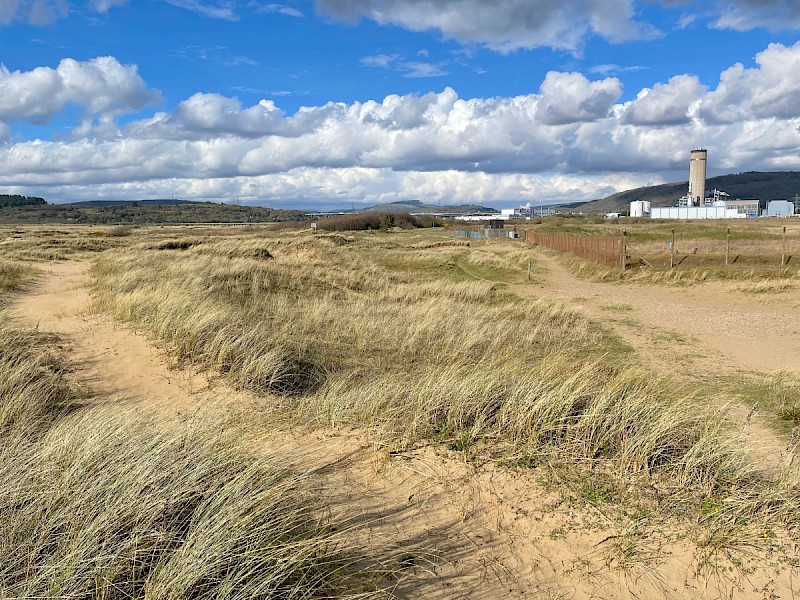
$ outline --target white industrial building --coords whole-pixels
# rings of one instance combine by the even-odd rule
[[[698,149],[691,152],[688,194],[678,200],[678,206],[662,208],[651,208],[649,216],[653,219],[729,219],[748,218],[748,213],[737,206],[728,207],[726,199],[729,198],[729,194],[715,189],[711,197],[706,199],[707,149]],[[636,211],[642,210],[635,203],[631,203],[631,216]]]
[[[768,203],[766,215],[770,217],[787,217],[795,215],[795,205],[793,201],[772,201]]]
[[[534,206],[529,202],[514,209],[502,209],[501,214],[505,217],[510,218],[531,220],[531,218],[549,216],[557,214],[562,210],[558,207],[548,206]]]
[[[629,213],[630,217],[649,217],[652,209],[651,202],[647,201],[635,201],[630,203],[630,211]]]
[[[747,218],[747,215],[739,212],[737,208],[728,208],[723,201],[720,206],[688,206],[657,208],[653,208],[650,215],[652,219],[697,219],[701,220],[708,219],[728,219]]]

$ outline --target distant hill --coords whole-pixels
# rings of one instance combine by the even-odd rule
[[[710,191],[716,189],[727,192],[733,198],[755,198],[768,201],[790,199],[800,192],[800,172],[748,172],[715,177],[707,180],[706,189]],[[671,206],[677,204],[678,199],[686,194],[688,189],[688,181],[640,188],[619,193],[581,205],[577,210],[581,212],[602,213],[627,211],[631,201],[650,201],[654,207]]]
[[[479,205],[468,204],[454,205],[429,205],[417,200],[408,200],[382,204],[359,210],[358,212],[386,212],[409,213],[458,213],[465,214],[482,212],[487,213],[498,212],[496,209]]]
[[[135,224],[210,223],[265,223],[308,220],[303,211],[278,209],[250,206],[226,205],[207,202],[201,203],[170,199],[165,200],[117,201],[96,201],[67,204],[47,204],[0,207],[0,224],[46,224]]]

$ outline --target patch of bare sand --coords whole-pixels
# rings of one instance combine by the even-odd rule
[[[512,290],[523,296],[548,296],[570,301],[592,318],[611,324],[615,331],[639,353],[644,361],[665,372],[693,368],[692,364],[701,364],[701,370],[708,372],[756,371],[765,373],[786,372],[800,375],[800,303],[786,297],[774,297],[736,292],[729,282],[710,282],[688,287],[673,287],[643,284],[620,284],[593,282],[575,277],[552,254],[540,250],[537,258],[545,268],[541,285],[516,285]]]
[[[78,262],[49,263],[43,273],[27,293],[16,298],[12,305],[13,314],[42,330],[62,334],[67,343],[73,366],[72,379],[85,387],[95,397],[105,402],[136,403],[178,413],[189,409],[194,405],[193,395],[209,387],[206,378],[196,373],[169,369],[162,353],[155,349],[145,337],[126,327],[120,327],[105,316],[91,314],[89,310],[91,299],[86,284],[88,263]]]
[[[399,598],[794,598],[792,570],[760,569],[747,575],[712,568],[713,563],[697,555],[693,546],[656,529],[632,541],[601,513],[571,499],[557,486],[541,484],[535,470],[502,468],[490,463],[478,465],[459,460],[458,454],[430,448],[395,455],[376,449],[364,431],[264,431],[258,437],[266,450],[294,453],[319,475],[320,493],[330,500],[331,511],[353,524],[345,535],[374,555],[374,564],[384,565],[391,574],[384,583]],[[65,336],[75,367],[74,379],[85,382],[94,392],[97,402],[112,401],[135,403],[148,410],[161,410],[167,424],[182,414],[218,404],[236,405],[240,411],[269,410],[263,400],[237,393],[199,374],[174,368],[140,334],[87,311],[90,298],[84,284],[88,264],[58,263],[49,265],[37,285],[13,304],[18,317]]]
[[[295,432],[284,438],[283,447],[300,451],[316,448],[329,461],[316,466],[327,474],[321,492],[330,500],[333,514],[352,520],[351,538],[374,557],[374,562],[394,574],[386,586],[399,598],[466,599],[524,598],[607,599],[794,598],[793,577],[797,575],[789,566],[775,568],[770,557],[753,558],[743,571],[722,566],[723,556],[711,556],[666,526],[662,528],[657,510],[650,524],[632,522],[624,529],[604,514],[607,506],[592,508],[558,483],[545,484],[538,479],[549,477],[549,469],[516,469],[489,463],[464,463],[459,454],[432,447],[391,455],[371,447],[361,431],[327,431],[308,433]]]

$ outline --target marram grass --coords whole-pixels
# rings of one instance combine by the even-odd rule
[[[250,456],[236,442],[234,433],[222,434],[201,425],[189,423],[169,429],[133,411],[109,406],[81,406],[71,401],[71,391],[42,336],[19,331],[6,325],[7,315],[1,315],[0,334],[4,340],[0,360],[0,598],[272,598],[375,597],[374,581],[354,575],[355,553],[345,552],[340,534],[334,532],[308,475],[297,471],[282,456]]]
[[[482,247],[403,246],[401,238],[354,236],[334,242],[322,236],[253,237],[240,240],[207,238],[175,251],[140,245],[102,256],[93,269],[96,306],[164,341],[176,356],[221,374],[233,384],[257,392],[300,423],[367,425],[392,445],[446,439],[456,448],[476,447],[497,454],[592,469],[600,463],[624,479],[644,476],[670,495],[678,490],[695,498],[714,498],[722,508],[715,518],[733,524],[759,518],[777,519],[791,528],[798,524],[800,493],[791,467],[773,481],[753,462],[721,407],[707,406],[666,378],[652,378],[633,366],[618,342],[596,325],[556,301],[519,299],[492,281],[473,279],[455,263],[500,270],[507,281],[524,277],[530,255],[523,249],[509,250],[501,244]]]

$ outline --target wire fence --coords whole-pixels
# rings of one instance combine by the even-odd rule
[[[628,238],[627,248],[630,266],[643,265],[657,269],[670,268],[685,268],[713,266],[746,267],[791,267],[800,266],[800,236],[797,229],[781,228],[767,236],[751,236],[744,232],[724,228],[715,232],[713,236],[699,236],[673,231],[658,235],[650,234],[643,240],[634,235]]]
[[[484,239],[509,238],[510,230],[504,229],[473,229],[469,230],[463,229],[455,230],[454,235],[455,238],[464,238],[476,241]]]
[[[783,227],[767,234],[754,235],[748,231],[733,231],[729,228],[699,234],[691,232],[676,235],[675,231],[660,233],[651,232],[616,235],[595,236],[590,234],[542,233],[532,230],[511,231],[503,229],[457,230],[454,236],[475,240],[506,237],[516,235],[530,243],[563,252],[567,252],[605,266],[622,270],[632,267],[644,266],[656,269],[689,268],[718,266],[734,268],[741,267],[800,267],[800,229]]]

